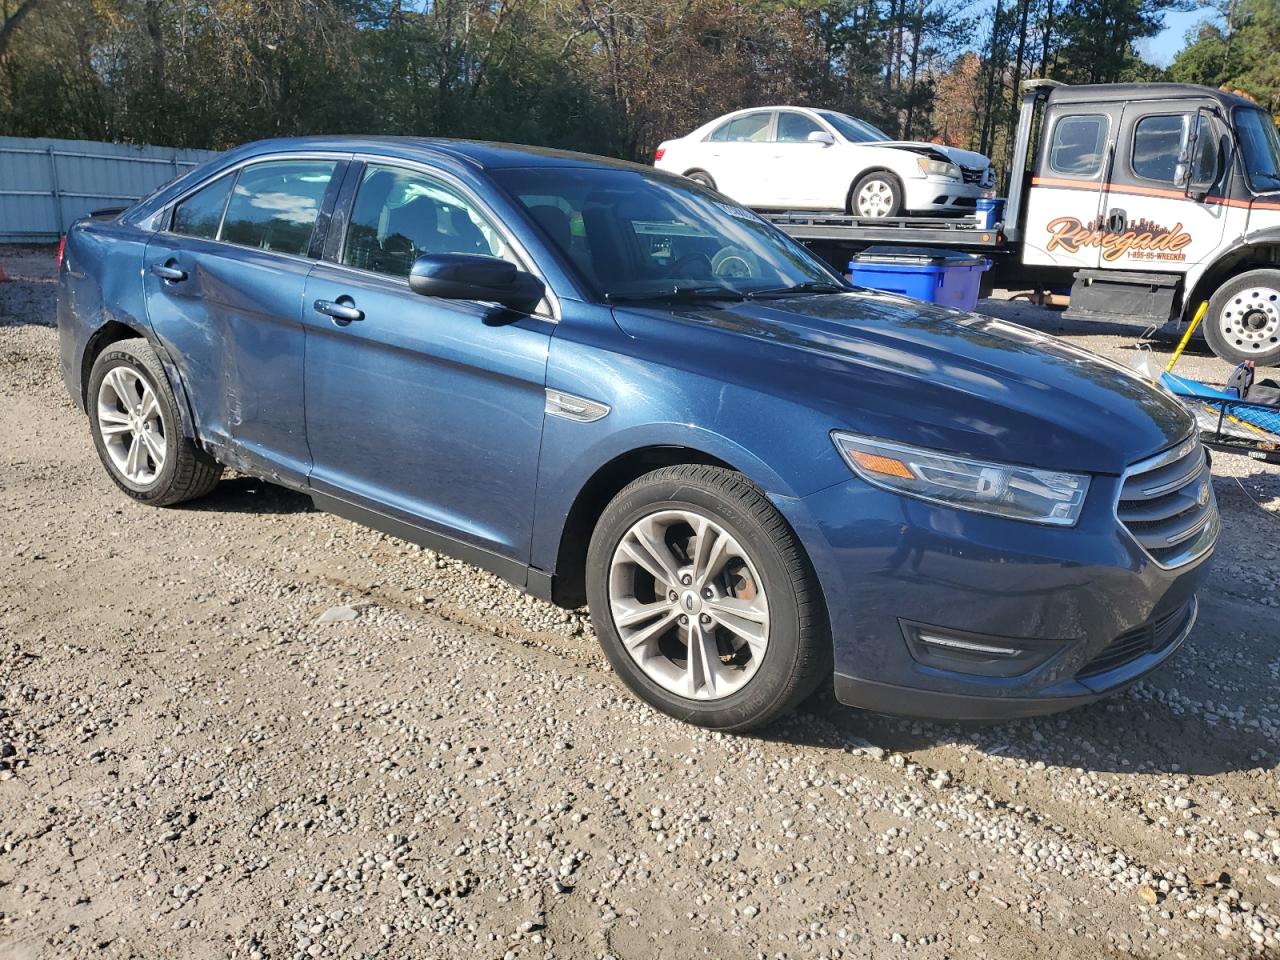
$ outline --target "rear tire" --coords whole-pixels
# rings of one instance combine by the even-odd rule
[[[587,597],[597,636],[616,673],[636,695],[665,714],[701,726],[729,732],[759,728],[795,708],[831,673],[832,642],[816,577],[803,549],[781,514],[758,488],[739,473],[706,465],[678,465],[653,471],[632,482],[607,505],[593,532],[587,558]],[[649,571],[663,569],[663,581]]]
[[[206,495],[216,486],[223,468],[182,433],[177,401],[158,357],[145,339],[139,338],[112,343],[96,358],[90,373],[86,403],[95,447],[113,482],[132,499],[155,506],[167,506]]]
[[[701,170],[694,170],[685,174],[686,178],[707,188],[713,190],[717,189],[715,182],[709,173]]]
[[[1211,296],[1204,322],[1204,335],[1210,348],[1218,357],[1235,364],[1251,359],[1261,366],[1280,366],[1280,269],[1258,269],[1245,272],[1227,281]]]
[[[893,174],[883,170],[876,170],[865,174],[856,181],[850,192],[848,205],[851,216],[866,218],[881,218],[897,216],[902,209],[903,197],[903,188],[898,178]]]

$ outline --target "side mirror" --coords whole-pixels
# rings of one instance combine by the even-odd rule
[[[834,144],[834,137],[829,132],[818,130],[810,132],[807,136],[807,142],[814,143],[819,143],[825,146],[829,146]]]
[[[542,281],[505,260],[494,257],[468,254],[432,254],[420,257],[414,263],[409,274],[409,285],[414,292],[424,296],[497,303],[520,312],[532,312],[545,295],[545,287]]]

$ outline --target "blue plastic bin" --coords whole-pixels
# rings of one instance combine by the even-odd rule
[[[850,279],[856,285],[898,294],[963,310],[973,310],[977,302],[981,276],[992,265],[989,259],[970,254],[939,249],[915,247],[874,246],[855,256],[849,263]]]
[[[975,219],[980,230],[993,230],[1001,220],[1003,213],[1004,200],[1000,198],[978,198],[975,205]]]

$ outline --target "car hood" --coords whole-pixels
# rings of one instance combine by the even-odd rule
[[[614,316],[624,332],[647,343],[644,353],[671,366],[769,394],[828,414],[831,427],[977,457],[1060,470],[1119,474],[1129,465],[1185,438],[1194,426],[1192,418],[1176,399],[1119,365],[1017,325],[882,293],[860,292],[653,309],[617,308]]]
[[[990,166],[990,160],[984,155],[980,153],[950,146],[920,141],[890,141],[876,143],[875,146],[898,148],[910,150],[917,152],[930,152],[939,153],[963,167],[980,170]]]

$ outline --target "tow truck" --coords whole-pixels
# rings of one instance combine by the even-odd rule
[[[983,286],[1046,290],[1070,288],[1069,318],[1137,323],[1160,328],[1188,323],[1201,302],[1209,301],[1202,327],[1208,346],[1225,361],[1280,365],[1280,136],[1273,118],[1246,97],[1202,86],[1173,83],[1073,85],[1043,79],[1024,82],[1012,168],[1007,179],[1002,216],[986,224],[975,217],[867,219],[808,211],[764,212],[760,214],[842,270],[853,254],[874,245],[897,244],[949,248],[988,256],[994,262]]]

